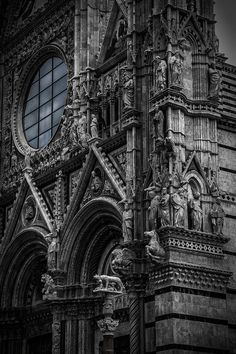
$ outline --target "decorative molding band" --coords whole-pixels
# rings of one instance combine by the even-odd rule
[[[188,251],[197,252],[202,252],[208,254],[212,256],[219,256],[223,257],[223,246],[228,240],[220,235],[210,234],[202,232],[192,230],[188,230],[181,228],[166,227],[160,229],[159,232],[161,242],[164,248],[172,248],[183,249]]]
[[[217,119],[218,121],[221,117],[218,107],[210,102],[205,100],[196,101],[190,100],[182,93],[176,91],[172,89],[166,89],[160,93],[150,98],[150,103],[153,108],[150,109],[153,110],[158,101],[158,105],[163,107],[168,105],[180,109],[190,116],[197,116],[197,117],[201,116],[208,117],[212,119]]]
[[[158,270],[149,273],[150,286],[150,290],[156,290],[164,286],[171,285],[188,287],[198,289],[209,290],[219,292],[226,292],[226,288],[230,277],[232,273],[226,271],[215,269],[208,268],[204,267],[199,267],[192,265],[174,263],[170,263],[161,266]]]

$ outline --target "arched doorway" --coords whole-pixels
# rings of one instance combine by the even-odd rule
[[[89,202],[78,212],[70,226],[65,233],[62,243],[62,259],[64,263],[67,275],[67,285],[70,290],[81,294],[79,299],[85,304],[82,314],[79,312],[77,319],[73,317],[68,318],[69,325],[66,324],[65,339],[73,336],[74,345],[78,348],[78,352],[83,353],[99,353],[103,339],[103,337],[97,325],[97,320],[102,317],[101,306],[103,300],[98,298],[93,292],[95,287],[94,274],[106,274],[110,275],[112,271],[110,265],[112,250],[123,242],[122,231],[122,211],[116,201],[110,198],[104,198],[96,198]],[[114,314],[120,321],[119,331],[115,332],[114,341],[116,353],[129,353],[129,337],[128,308],[128,302],[120,298]],[[88,302],[94,302],[93,314],[85,311]],[[83,340],[80,339],[81,328],[87,328],[84,332]],[[78,340],[75,344],[75,335]],[[65,346],[65,354],[68,350]]]
[[[46,262],[47,246],[44,236],[45,230],[37,230],[32,228],[18,234],[10,243],[3,255],[0,266],[1,270],[0,281],[0,286],[2,290],[0,297],[1,307],[3,309],[1,313],[1,322],[4,323],[4,327],[1,331],[0,340],[0,352],[7,354],[12,352],[21,354],[47,354],[51,353],[51,332],[52,318],[49,307],[42,299],[42,290],[41,275],[46,272],[47,266]]]

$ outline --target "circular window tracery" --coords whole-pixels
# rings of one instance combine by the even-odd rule
[[[66,101],[67,89],[67,67],[61,58],[54,56],[45,61],[40,67],[32,79],[24,105],[22,125],[26,141],[33,148],[38,149],[46,146],[56,132],[61,119]]]

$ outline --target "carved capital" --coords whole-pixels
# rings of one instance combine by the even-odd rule
[[[117,320],[115,320],[110,317],[107,317],[98,321],[97,322],[99,328],[103,335],[114,335],[114,331],[115,331],[119,324],[119,321]]]

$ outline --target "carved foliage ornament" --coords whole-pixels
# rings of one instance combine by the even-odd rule
[[[109,317],[102,319],[98,321],[97,322],[98,326],[100,330],[103,334],[104,335],[112,335],[114,331],[115,331],[119,324],[119,320],[115,320],[110,317]]]

